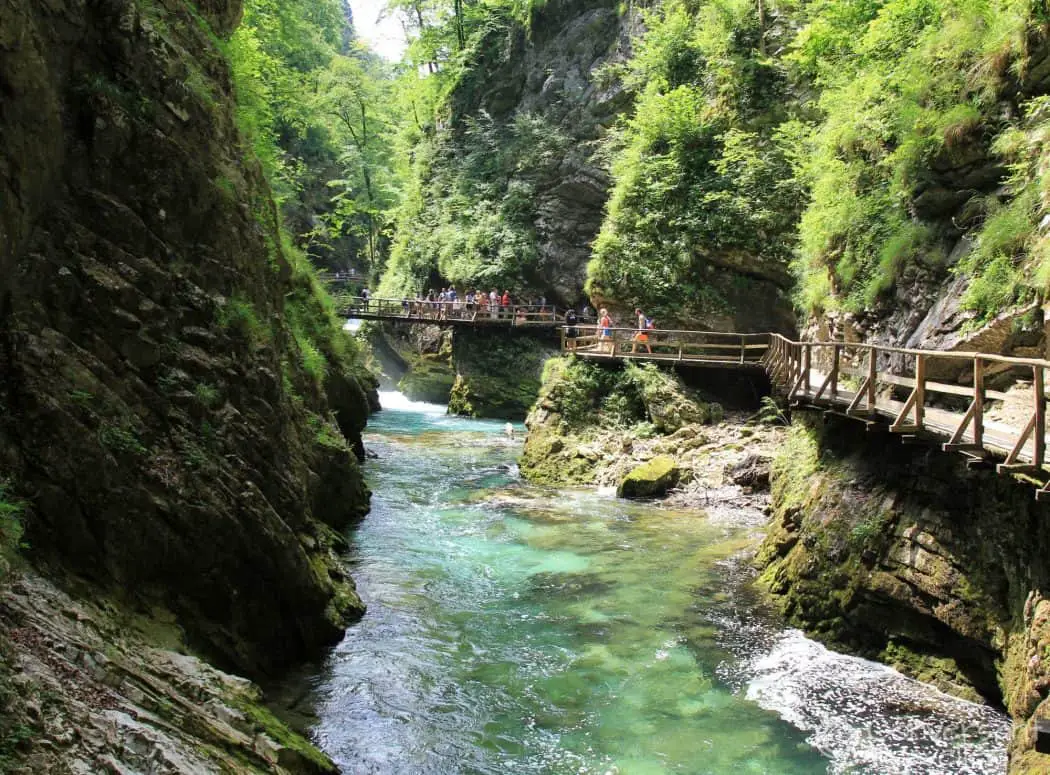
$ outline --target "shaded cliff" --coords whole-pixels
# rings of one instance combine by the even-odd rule
[[[228,665],[256,674],[279,668],[335,640],[362,607],[336,556],[343,543],[337,532],[367,511],[368,495],[353,452],[367,416],[371,384],[304,266],[282,246],[275,209],[258,166],[245,151],[234,120],[234,94],[221,43],[241,14],[237,0],[210,0],[197,6],[181,0],[111,0],[89,4],[18,1],[5,5],[0,26],[0,363],[0,469],[27,504],[26,535],[37,562],[56,563],[115,591],[135,604],[172,609],[193,645]]]
[[[1050,547],[1050,512],[1032,498],[1031,487],[987,471],[968,471],[960,459],[935,449],[904,445],[894,436],[868,433],[862,424],[836,420],[827,425],[799,412],[789,437],[774,461],[772,474],[773,524],[757,559],[764,568],[762,579],[790,619],[826,642],[881,660],[954,693],[1004,704],[1019,723],[1011,749],[1011,773],[1045,772],[1046,757],[1035,753],[1032,721],[1050,708],[1047,653],[1050,570],[1045,560]]]

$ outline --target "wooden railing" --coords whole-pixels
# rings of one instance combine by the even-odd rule
[[[402,299],[349,297],[341,300],[342,313],[345,317],[397,321],[475,324],[479,325],[500,324],[510,326],[540,326],[553,327],[561,324],[557,308],[551,305],[524,305],[518,304],[489,306],[488,301],[469,303],[464,300],[448,301],[430,301],[414,299]]]
[[[843,407],[845,416],[887,420],[889,431],[911,436],[922,433],[946,437],[941,449],[965,453],[976,462],[986,462],[991,455],[1003,459],[997,466],[998,472],[1042,474],[1046,459],[1046,374],[1050,361],[973,352],[935,351],[841,342],[797,342],[773,334],[764,364],[773,382],[783,388],[791,401]],[[1020,400],[987,385],[990,376],[1032,390],[1029,397]],[[958,376],[956,382],[937,381],[927,376],[933,371],[944,373],[947,367]],[[989,417],[989,407],[1000,410],[997,417]],[[1039,497],[1050,495],[1044,487]]]
[[[706,363],[726,365],[751,365],[759,368],[769,346],[769,336],[765,334],[738,334],[734,333],[676,330],[644,330],[625,328],[602,329],[594,325],[580,325],[562,328],[563,350],[592,358],[634,358],[643,360]]]
[[[909,440],[936,440],[944,451],[965,454],[969,466],[995,466],[1000,474],[1029,474],[1043,483],[1036,498],[1050,500],[1050,473],[1047,466],[1046,391],[1048,360],[969,352],[923,350],[848,342],[794,341],[780,335],[664,330],[642,332],[625,328],[599,329],[593,325],[562,328],[563,350],[590,359],[638,359],[731,368],[764,368],[775,388],[797,407],[821,407],[832,413],[865,421],[872,430],[883,429]],[[1011,384],[1010,394],[998,388]]]

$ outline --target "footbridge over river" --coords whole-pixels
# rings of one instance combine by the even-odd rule
[[[527,328],[553,331],[563,324],[564,311],[552,305],[534,305],[518,304],[489,306],[485,304],[469,303],[463,300],[451,301],[429,301],[413,299],[365,298],[354,297],[346,300],[341,309],[342,315],[347,318],[405,323],[435,324],[444,326],[478,328]]]
[[[563,351],[589,360],[612,361],[635,360],[739,371],[765,372],[774,388],[793,408],[814,410],[863,422],[869,431],[899,434],[905,443],[929,443],[965,457],[968,468],[994,468],[998,473],[1022,476],[1035,485],[1037,500],[1050,500],[1050,471],[1047,466],[1046,389],[1048,360],[972,352],[926,350],[832,341],[795,341],[776,333],[745,333],[675,330],[600,329],[594,325],[566,327],[554,307],[471,308],[464,304],[374,299],[356,301],[345,310],[347,317],[471,327],[521,327],[560,332]]]

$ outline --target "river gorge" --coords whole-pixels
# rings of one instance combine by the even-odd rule
[[[346,773],[503,773],[634,775],[757,773],[800,775],[812,773],[997,773],[1003,771],[1010,721],[992,708],[960,701],[876,663],[832,652],[784,625],[751,587],[750,552],[766,519],[759,510],[742,509],[730,516],[627,501],[593,488],[545,488],[522,482],[516,472],[520,443],[505,436],[502,422],[449,417],[442,406],[407,401],[397,393],[382,393],[383,410],[372,418],[364,441],[379,456],[366,466],[374,507],[352,536],[350,569],[369,608],[322,667],[299,688],[317,711],[314,739]]]

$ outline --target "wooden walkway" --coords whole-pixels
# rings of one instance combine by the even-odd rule
[[[344,318],[367,320],[378,320],[392,322],[474,327],[526,327],[552,330],[563,324],[563,313],[551,305],[513,305],[491,309],[487,305],[468,304],[464,301],[448,302],[429,302],[420,300],[353,297],[346,301],[340,312]]]
[[[969,467],[995,467],[999,474],[1025,475],[1036,484],[1036,499],[1050,501],[1050,472],[1047,468],[1046,379],[1050,361],[970,352],[933,351],[839,342],[792,341],[780,335],[685,331],[648,331],[643,342],[635,329],[598,330],[593,326],[579,326],[572,330],[562,329],[563,350],[593,360],[636,360],[676,363],[736,370],[764,370],[777,390],[796,408],[816,409],[864,422],[870,430],[900,434],[903,441],[936,443],[943,451],[963,454]],[[989,380],[1011,388],[1006,392],[988,387]]]
[[[637,360],[766,373],[774,387],[795,407],[815,409],[865,422],[868,428],[902,435],[903,441],[937,443],[944,451],[964,454],[970,467],[995,467],[1000,474],[1025,475],[1037,485],[1036,499],[1050,501],[1050,472],[1047,468],[1046,382],[1050,361],[980,353],[921,350],[839,342],[793,341],[778,334],[661,330],[641,332],[626,328],[599,329],[594,325],[565,326],[555,307],[514,305],[492,309],[463,302],[428,302],[412,300],[354,298],[342,309],[345,317],[400,322],[481,327],[560,329],[563,351],[591,360]],[[995,389],[998,383],[1011,386],[1009,392]]]

